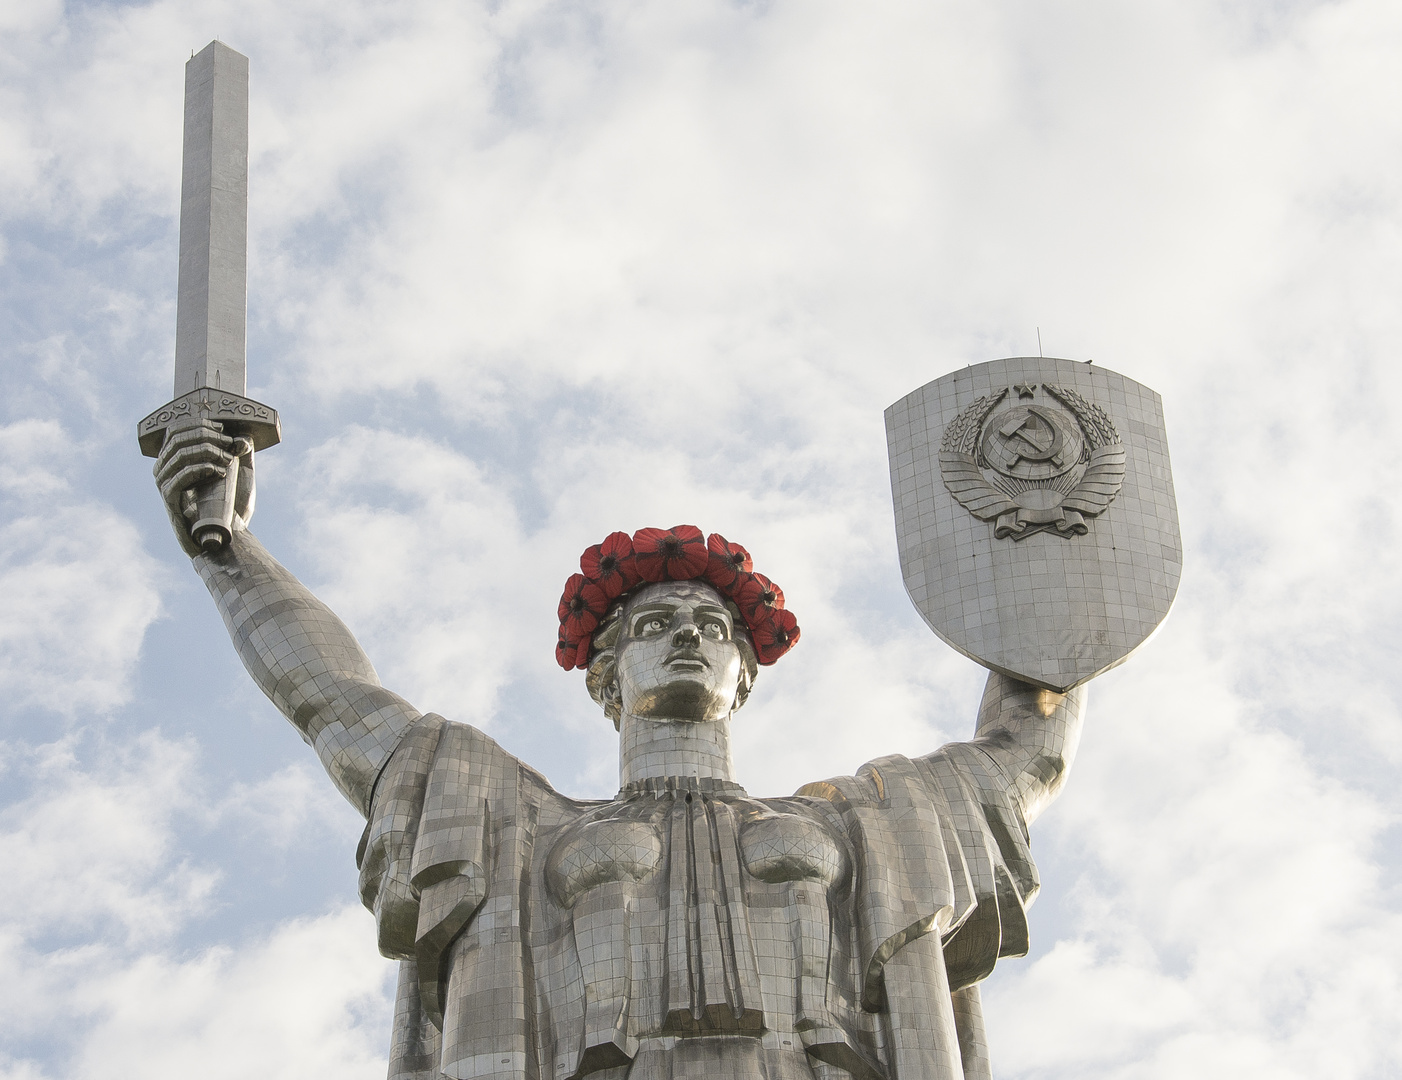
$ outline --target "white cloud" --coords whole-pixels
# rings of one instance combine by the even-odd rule
[[[1402,919],[1382,890],[1376,854],[1381,832],[1396,820],[1377,800],[1319,772],[1298,743],[1252,717],[1252,706],[1229,691],[1230,669],[1200,655],[1201,647],[1179,628],[1156,646],[1160,665],[1107,678],[1094,702],[1084,750],[1067,797],[1037,826],[1041,841],[1084,865],[1072,895],[1051,900],[1073,913],[1073,934],[1026,967],[1009,966],[990,984],[989,1011],[1003,1037],[1001,1061],[1011,1075],[1180,1076],[1185,1061],[1208,1054],[1192,1071],[1205,1076],[1241,1075],[1243,1053],[1264,1076],[1383,1075],[1398,1062],[1390,1017],[1402,1006],[1402,986],[1393,974],[1402,960]],[[1173,674],[1186,668],[1197,676],[1189,687]]]
[[[98,1072],[174,1080],[196,1073],[217,1080],[263,1076],[276,1080],[376,1078],[383,1076],[392,986],[386,984],[393,965],[379,957],[367,936],[373,924],[363,909],[349,907],[332,914],[283,924],[268,940],[252,943],[237,951],[216,947],[186,961],[163,955],[147,956],[74,994],[82,1007],[96,1016],[75,1062],[75,1073]]]
[[[6,496],[6,519],[0,528],[0,687],[11,709],[32,705],[70,716],[81,710],[106,711],[125,703],[131,694],[131,680],[144,632],[160,611],[157,564],[145,553],[135,528],[106,502],[74,491],[69,477],[81,463],[83,452],[53,421],[32,419],[0,427],[0,489]]]
[[[344,800],[326,781],[316,761],[301,758],[267,776],[251,781],[235,782],[215,805],[203,809],[210,823],[236,822],[245,835],[256,836],[272,848],[286,850],[306,836],[321,831],[333,833],[344,823],[348,813]]]
[[[1402,753],[1395,668],[1402,587],[1394,461],[1399,259],[1398,5],[1376,0],[1315,4],[717,3],[566,5],[536,1],[495,5],[159,4],[1,15],[12,72],[0,86],[6,270],[29,290],[7,310],[17,331],[0,455],[9,515],[0,526],[0,684],[12,703],[63,712],[81,734],[103,713],[119,769],[88,792],[76,766],[43,773],[44,793],[11,797],[18,893],[75,875],[54,919],[109,927],[56,946],[23,944],[27,914],[0,931],[14,985],[55,993],[86,962],[101,969],[71,1061],[125,1060],[164,1011],[173,1050],[151,1068],[366,1070],[383,1050],[384,1003],[363,917],[292,904],[251,934],[187,926],[204,898],[188,884],[231,858],[168,826],[187,789],[138,765],[144,754],[195,775],[187,744],[144,744],[151,722],[185,723],[185,711],[135,721],[123,712],[162,581],[102,463],[133,453],[110,400],[140,416],[134,379],[165,385],[170,291],[149,269],[174,240],[181,61],[216,33],[253,57],[252,383],[282,409],[287,443],[260,460],[260,532],[359,632],[386,682],[424,707],[483,724],[580,795],[610,790],[613,733],[550,655],[554,601],[581,548],[613,529],[690,520],[743,541],[785,589],[805,628],[801,647],[764,676],[736,731],[740,772],[753,791],[779,793],[889,751],[920,752],[971,728],[979,673],[931,639],[902,596],[892,541],[880,409],[958,364],[1036,348],[1105,362],[1164,394],[1188,555],[1182,596],[1161,637],[1092,691],[1092,715],[1072,785],[1033,836],[1055,894],[1039,901],[1034,958],[1002,967],[989,988],[995,1060],[1010,1076],[1374,1076],[1397,1070],[1397,908],[1384,844],[1402,809],[1391,776]],[[338,820],[305,753],[292,766],[253,728],[190,819],[240,825],[292,852],[300,822]],[[203,943],[191,956],[125,942],[146,902]],[[105,900],[52,851],[90,819],[93,872],[125,883]],[[310,1018],[299,1036],[257,993],[282,977]],[[56,1072],[54,1060],[12,1050],[0,1069]],[[51,755],[10,725],[13,761]],[[145,671],[159,684],[177,659],[153,654]],[[74,455],[75,416],[100,418]],[[271,1049],[233,1044],[241,1022]],[[107,244],[139,253],[112,265]]]
[[[107,759],[95,774],[78,764],[74,738],[30,749],[13,743],[5,747],[4,764],[12,782],[33,785],[34,794],[5,806],[0,834],[0,861],[9,869],[0,888],[8,930],[28,940],[52,933],[64,937],[96,930],[135,941],[152,941],[168,935],[204,904],[215,881],[213,872],[185,864],[172,849],[172,817],[190,811],[196,800],[190,788],[192,749],[148,733],[128,747],[97,747],[96,757]]]
[[[0,885],[0,1007],[5,1011],[8,1058],[0,1058],[0,1075],[19,1077],[104,1073],[175,1078],[195,1071],[214,1076],[365,1076],[382,1073],[392,967],[375,951],[370,915],[353,905],[284,922],[238,942],[185,950],[175,945],[220,907],[219,852],[194,857],[186,829],[191,821],[210,830],[222,824],[263,835],[277,845],[344,810],[333,793],[310,788],[307,770],[293,767],[206,803],[218,790],[196,760],[194,747],[147,731],[127,746],[76,737],[28,750],[8,744],[0,755],[8,788],[32,792],[0,810],[0,862],[7,868]]]

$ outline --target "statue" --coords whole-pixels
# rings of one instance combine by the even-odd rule
[[[556,661],[575,671],[620,733],[620,790],[613,800],[573,800],[475,728],[422,712],[384,686],[344,624],[266,551],[252,532],[255,450],[276,441],[276,413],[243,397],[242,340],[219,355],[212,333],[194,362],[177,358],[177,398],[138,427],[176,536],[213,597],[246,670],[315,752],[335,785],[368,821],[357,852],[361,899],[374,914],[381,953],[400,961],[390,1079],[682,1080],[987,1080],[991,1075],[978,987],[999,959],[1028,952],[1027,908],[1039,890],[1027,829],[1064,786],[1080,739],[1087,679],[1126,657],[1164,616],[1177,580],[1175,568],[1141,597],[1096,592],[1097,551],[1132,575],[1148,550],[1144,507],[1156,465],[1122,443],[1111,417],[1071,385],[1119,402],[1133,383],[1039,358],[979,365],[926,386],[887,412],[902,564],[912,596],[940,636],[991,667],[973,738],[916,758],[886,756],[782,798],[754,798],[733,780],[729,729],[763,667],[778,661],[800,638],[797,620],[742,546],[689,525],[615,533],[587,549],[560,602]],[[1039,603],[1065,624],[1048,640]],[[222,45],[199,54],[217,80]],[[182,311],[186,302],[185,220],[182,216]],[[1106,509],[1117,498],[1126,534]],[[207,241],[190,260],[215,258]]]
[[[337,788],[369,819],[359,850],[362,900],[376,915],[381,952],[401,960],[390,1078],[483,1077],[920,1077],[990,1077],[977,985],[1000,957],[1027,952],[1026,907],[1039,887],[1025,829],[1064,785],[1082,726],[1084,689],[1058,694],[991,673],[973,740],[915,759],[879,758],[852,775],[808,785],[792,798],[754,799],[733,780],[729,741],[731,718],[749,696],[761,663],[786,649],[783,639],[757,645],[737,602],[681,559],[747,578],[761,607],[777,602],[740,547],[682,526],[662,534],[679,551],[673,578],[637,579],[635,548],[655,536],[614,534],[616,595],[572,580],[580,640],[562,636],[556,654],[587,671],[588,689],[621,731],[620,793],[606,803],[569,799],[475,728],[421,713],[382,685],[345,625],[267,553],[247,527],[254,494],[249,465],[230,543],[211,556],[191,540],[185,492],[219,476],[235,458],[235,440],[204,420],[168,438],[156,474],[175,529],[208,588],[249,673],[316,752]],[[791,615],[778,630],[797,640]]]

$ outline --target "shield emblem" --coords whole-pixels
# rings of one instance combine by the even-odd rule
[[[1148,388],[1098,365],[1053,358],[1001,359],[960,369],[912,392],[885,411],[898,548],[906,590],[928,625],[947,643],[987,668],[1062,693],[1119,664],[1150,637],[1168,613],[1181,577],[1182,551],[1160,396]]]

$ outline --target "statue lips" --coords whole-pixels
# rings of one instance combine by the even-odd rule
[[[697,649],[683,647],[675,649],[666,655],[663,662],[664,667],[675,670],[694,671],[698,672],[711,666],[709,662]]]

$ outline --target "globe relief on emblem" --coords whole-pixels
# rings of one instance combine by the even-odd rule
[[[1127,452],[1106,412],[1071,389],[1049,384],[1019,384],[976,400],[956,416],[943,433],[939,456],[944,483],[956,500],[980,520],[994,521],[994,537],[1017,540],[1047,530],[1066,537],[1088,533],[1087,518],[1102,514],[1119,492],[1125,476]]]

